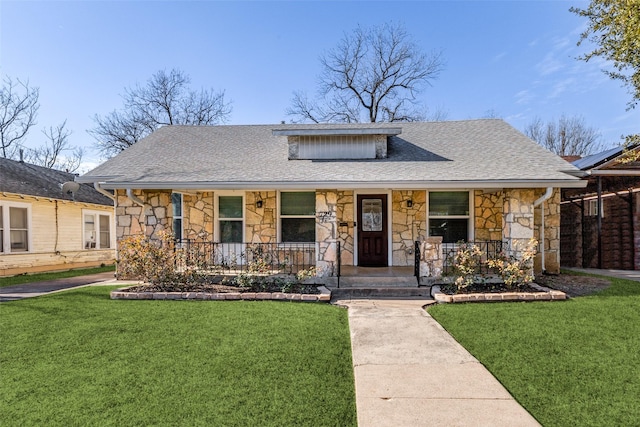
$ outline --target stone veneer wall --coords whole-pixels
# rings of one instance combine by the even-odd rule
[[[277,214],[277,205],[276,191],[262,191],[258,192],[245,192],[245,241],[253,243],[275,243],[277,240]],[[256,202],[262,199],[262,208],[256,207]]]
[[[534,237],[534,210],[533,203],[536,199],[535,191],[531,189],[505,189],[503,208],[504,217],[503,226],[503,239],[506,245],[505,249],[506,255],[515,255],[526,247],[530,239]]]
[[[116,190],[116,236],[118,240],[123,237],[142,233],[153,238],[157,237],[159,232],[165,230],[171,230],[171,214],[170,209],[171,191],[150,191],[134,190],[133,194],[145,202],[144,208],[135,203],[127,197],[125,190]]]
[[[545,218],[545,239],[544,243],[545,257],[545,271],[549,273],[556,274],[560,274],[560,199],[561,201],[560,189],[555,188],[551,198],[543,203]],[[540,206],[535,209],[534,218],[535,227],[534,232],[534,237],[540,241],[541,208]],[[536,272],[541,272],[541,262],[542,254],[539,252],[535,259],[534,267]],[[539,190],[536,195],[536,199],[540,197],[544,194],[544,190]]]
[[[474,240],[479,241],[502,240],[503,207],[504,199],[504,194],[502,191],[490,192],[484,192],[481,190],[474,191],[474,234],[475,232]]]
[[[415,261],[413,253],[415,241],[426,237],[426,191],[422,190],[398,190],[392,192],[392,261],[394,266],[413,266]],[[407,200],[412,200],[412,207],[407,206]]]
[[[335,273],[336,255],[337,221],[337,190],[316,190],[316,236],[317,246],[316,261],[317,275],[321,277],[331,276]]]
[[[187,239],[202,240],[208,241],[212,240],[214,228],[213,209],[213,202],[214,192],[199,192],[192,194],[183,194],[183,238]],[[169,198],[169,203],[167,210],[171,218],[170,226],[172,229],[173,223],[173,210]]]
[[[338,236],[337,238],[341,245],[341,265],[354,265],[354,231],[355,227],[354,200],[354,191],[338,191],[336,205],[336,221],[338,225]],[[341,225],[345,223],[347,225]]]

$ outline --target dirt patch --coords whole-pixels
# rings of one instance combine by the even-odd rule
[[[583,296],[592,294],[608,288],[611,284],[610,280],[601,278],[586,276],[563,274],[557,275],[538,275],[535,279],[535,283],[553,289],[562,291],[572,297]]]

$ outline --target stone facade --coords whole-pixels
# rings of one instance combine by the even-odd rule
[[[400,190],[392,192],[392,260],[394,266],[410,266],[414,265],[414,249],[415,241],[420,239],[426,237],[426,192],[423,190]],[[412,203],[412,207],[407,206],[410,199]]]
[[[213,192],[200,192],[192,194],[183,194],[183,238],[187,239],[202,240],[211,240],[214,230],[213,207]],[[173,212],[171,205],[168,209],[172,217]],[[171,226],[174,224],[171,220]]]
[[[338,240],[341,246],[341,261],[342,265],[354,265],[354,232],[355,228],[354,195],[353,191],[337,191],[336,220],[338,224]]]
[[[276,191],[262,191],[258,192],[245,192],[245,241],[253,243],[275,243],[277,240],[277,204]],[[257,206],[258,201],[262,201],[262,207]]]
[[[420,245],[420,278],[440,278],[443,272],[443,267],[442,236],[436,236],[434,237],[428,237],[423,240]]]
[[[319,276],[331,276],[335,274],[336,260],[337,221],[337,202],[338,194],[337,190],[316,190],[316,239],[317,245],[316,262],[316,266]]]
[[[502,236],[503,209],[504,197],[503,191],[485,192],[481,190],[474,191],[474,223],[475,235],[474,240],[479,241],[502,241]]]
[[[530,239],[534,237],[534,210],[533,203],[536,199],[534,190],[526,189],[505,189],[503,205],[503,223],[502,232],[505,245],[505,252],[509,255],[517,255],[517,252],[525,248]]]
[[[560,193],[556,190],[550,199],[534,209],[533,202],[544,193],[543,189],[507,189],[495,191],[474,190],[474,241],[500,240],[505,242],[507,251],[514,252],[518,247],[522,248],[533,237],[540,240],[540,217],[543,207],[545,215],[545,267],[548,272],[559,272],[560,222]],[[355,195],[353,190],[316,190],[316,264],[322,275],[335,274],[337,241],[341,243],[341,265],[354,265],[356,212],[355,205]],[[411,266],[414,262],[414,241],[425,239],[427,234],[427,190],[393,190],[391,194],[391,236],[392,266]],[[153,238],[162,230],[172,231],[173,215],[170,190],[136,190],[133,194],[144,202],[144,208],[128,198],[124,190],[117,190],[116,195],[116,238],[142,233]],[[248,191],[244,193],[245,241],[253,243],[277,243],[278,218],[277,190],[263,191]],[[191,239],[213,241],[215,229],[214,200],[214,191],[183,193],[183,237]],[[536,260],[536,271],[540,271],[541,254]]]

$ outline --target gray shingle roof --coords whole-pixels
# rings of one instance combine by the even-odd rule
[[[371,160],[288,160],[287,136],[273,135],[273,130],[375,128],[387,129],[390,123],[292,125],[166,126],[79,178],[81,182],[106,181],[105,188],[131,187],[136,188],[200,188],[264,186],[310,185],[317,188],[349,185],[355,188],[367,185],[401,186],[450,185],[495,187],[501,185],[562,186],[582,186],[578,179],[563,172],[577,168],[541,147],[502,120],[489,119],[445,122],[392,123],[394,127],[402,127],[402,134],[389,137],[388,158]]]
[[[76,178],[74,174],[7,159],[0,157],[0,192],[4,192],[63,200],[73,200],[70,194],[62,192],[61,185],[65,182],[72,181]],[[96,191],[91,184],[81,184],[79,189],[75,194],[75,201],[80,202],[113,206],[113,201]]]

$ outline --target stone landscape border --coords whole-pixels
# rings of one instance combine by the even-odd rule
[[[319,294],[302,294],[298,293],[268,292],[206,292],[129,292],[130,287],[122,288],[112,291],[110,295],[111,299],[136,300],[236,300],[266,300],[289,301],[312,302],[329,302],[331,298],[331,293],[329,289],[324,286],[318,286]]]
[[[475,302],[503,302],[526,301],[537,301],[566,300],[568,297],[564,292],[547,288],[533,283],[528,285],[540,291],[538,292],[515,292],[493,293],[482,293],[460,294],[451,295],[442,293],[439,285],[432,286],[431,291],[431,295],[437,303],[452,303]]]

